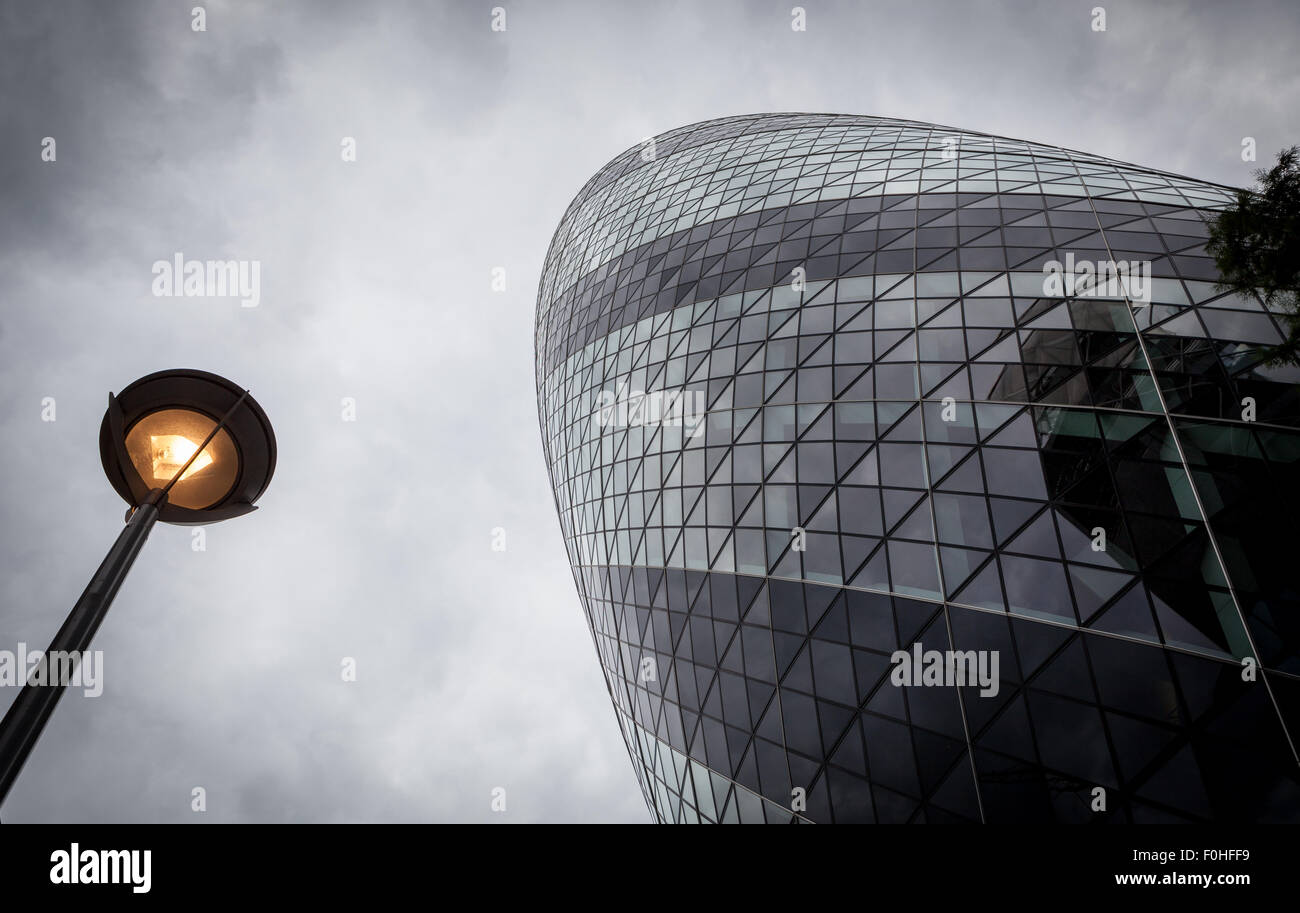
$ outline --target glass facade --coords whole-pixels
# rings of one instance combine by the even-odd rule
[[[1300,575],[1300,398],[1296,366],[1268,367],[1261,352],[1282,338],[1276,318],[1256,298],[1221,294],[1205,246],[1208,218],[1234,198],[1232,189],[1050,146],[911,122],[858,116],[764,115],[716,120],[678,129],[619,155],[584,187],[565,214],[546,257],[536,316],[537,389],[544,448],[568,554],[620,726],[647,803],[659,822],[1300,821]],[[964,677],[899,682],[899,668],[932,652]]]

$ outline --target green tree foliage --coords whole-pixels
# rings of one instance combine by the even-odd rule
[[[1270,306],[1280,308],[1289,327],[1287,340],[1267,352],[1269,364],[1300,364],[1300,145],[1279,152],[1276,166],[1256,172],[1259,190],[1240,190],[1235,204],[1222,212],[1212,227],[1207,246],[1223,278],[1219,288],[1248,294],[1257,290]]]

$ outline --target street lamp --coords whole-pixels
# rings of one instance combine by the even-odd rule
[[[154,373],[130,384],[116,396],[111,395],[100,429],[100,458],[109,481],[128,504],[126,524],[40,661],[48,666],[51,656],[73,656],[79,662],[156,521],[186,525],[207,524],[251,512],[275,472],[276,443],[269,419],[247,390],[215,374],[185,368]],[[67,685],[52,675],[40,675],[37,669],[0,722],[0,804],[4,799]]]

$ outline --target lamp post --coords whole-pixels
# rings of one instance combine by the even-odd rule
[[[269,420],[248,391],[217,375],[196,370],[178,369],[154,373],[127,386],[117,396],[111,395],[100,429],[101,462],[110,482],[128,504],[126,524],[41,659],[46,675],[37,666],[0,723],[0,804],[4,800],[68,683],[59,681],[50,657],[71,657],[76,664],[90,644],[123,580],[156,522],[190,525],[207,524],[251,512],[275,472],[276,444]]]

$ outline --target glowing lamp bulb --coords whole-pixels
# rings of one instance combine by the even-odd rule
[[[195,453],[199,445],[183,435],[171,434],[163,435],[151,435],[152,467],[155,480],[169,481]],[[181,477],[182,482],[213,463],[213,461],[206,449],[194,461]]]
[[[206,446],[202,446],[218,423],[212,418],[193,410],[180,408],[164,408],[147,414],[134,423],[126,433],[125,445],[133,467],[147,487],[161,488],[171,481],[192,456],[195,460],[185,470],[168,493],[168,503],[178,507],[199,510],[217,502],[231,490],[239,478],[241,461],[237,447],[226,428],[219,429]]]

